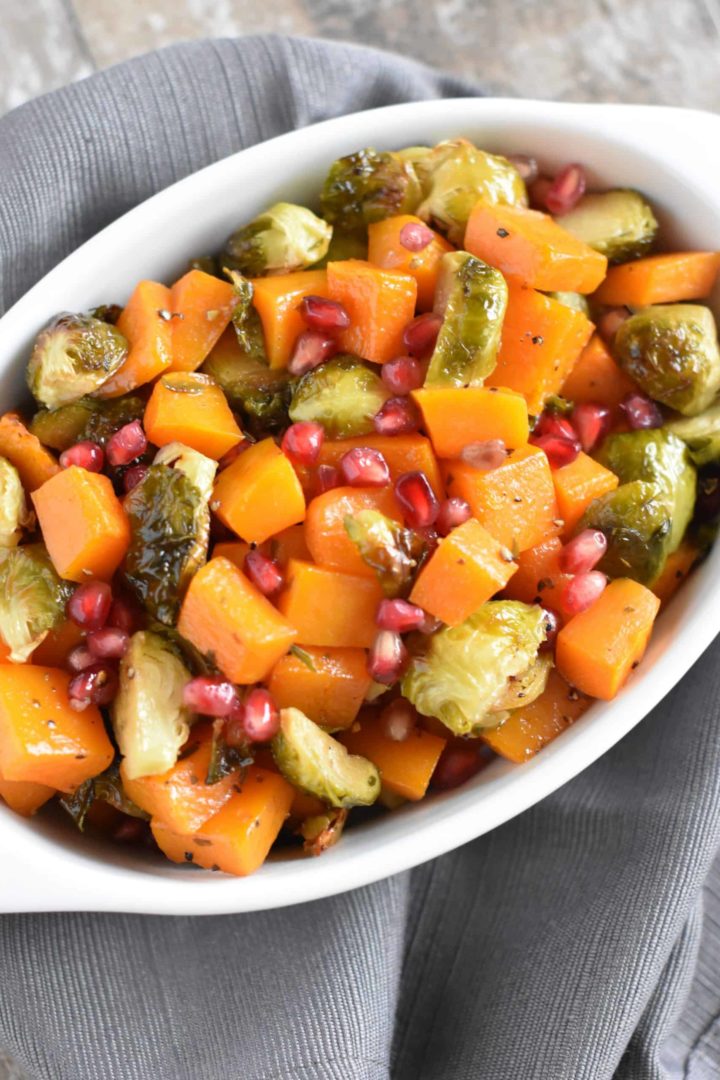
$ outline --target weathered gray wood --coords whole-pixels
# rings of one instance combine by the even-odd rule
[[[70,0],[11,0],[1,5],[0,32],[0,114],[33,97],[90,73],[94,66],[81,32]]]

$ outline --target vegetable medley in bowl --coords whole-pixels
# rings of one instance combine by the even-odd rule
[[[279,202],[232,233],[221,252],[198,257],[174,284],[139,281],[126,304],[58,315],[38,336],[26,368],[34,406],[0,417],[0,797],[18,814],[66,813],[79,829],[114,841],[155,847],[173,861],[238,875],[254,872],[276,845],[318,855],[339,839],[347,823],[463,784],[497,754],[517,764],[531,758],[599,699],[613,699],[642,658],[656,615],[711,545],[720,508],[720,350],[708,299],[720,269],[718,252],[664,252],[652,206],[640,192],[622,189],[587,192],[583,168],[572,163],[550,178],[528,157],[501,158],[460,139],[388,153],[366,148],[332,163],[314,208]]]

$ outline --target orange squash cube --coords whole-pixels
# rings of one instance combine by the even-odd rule
[[[528,407],[524,396],[512,390],[485,386],[461,388],[431,388],[416,390],[411,394],[422,414],[425,429],[430,438],[436,454],[441,458],[457,458],[463,448],[472,442],[501,439],[510,450],[525,445],[529,437]]]
[[[377,717],[362,718],[340,737],[341,741],[352,754],[364,756],[372,762],[380,771],[383,788],[407,799],[415,801],[424,797],[433,773],[447,740],[417,726],[405,741],[392,740],[383,732]]]
[[[172,300],[170,290],[164,285],[151,281],[140,281],[117,321],[117,327],[129,341],[130,349],[124,364],[94,393],[98,397],[111,398],[123,395],[151,381],[170,367],[172,360]]]
[[[640,388],[618,366],[604,342],[597,333],[593,335],[572,367],[561,388],[562,396],[576,403],[596,403],[611,408],[617,408],[626,397]]]
[[[192,269],[177,281],[171,288],[171,344],[172,360],[169,370],[193,372],[202,364],[229,324],[236,301],[236,297],[232,284],[197,269]]]
[[[528,760],[565,730],[581,715],[587,710],[592,702],[587,696],[570,687],[556,670],[552,669],[548,678],[548,683],[542,695],[529,704],[513,710],[505,721],[496,728],[485,729],[480,737],[494,752],[507,759],[518,764]]]
[[[287,367],[298,335],[307,328],[299,309],[303,298],[308,295],[329,296],[326,270],[306,270],[287,274],[273,275],[253,280],[253,303],[260,316],[263,328],[268,359],[272,368]]]
[[[701,549],[691,540],[685,539],[677,550],[669,555],[658,578],[652,583],[652,591],[660,600],[663,607],[668,603],[702,555]]]
[[[87,633],[69,619],[65,619],[61,623],[51,630],[35,649],[32,654],[30,662],[41,666],[63,668],[66,664],[68,656],[72,649],[83,642]]]
[[[402,338],[404,327],[414,317],[417,294],[417,281],[409,274],[393,270],[383,270],[362,260],[350,259],[338,262],[330,262],[327,267],[328,291],[330,298],[342,304],[350,316],[350,326],[339,335],[341,346],[346,351],[381,364],[404,352]]]
[[[368,225],[368,261],[377,267],[404,272],[415,278],[417,285],[417,307],[421,312],[432,311],[440,263],[444,254],[454,251],[453,246],[438,233],[433,231],[433,237],[429,244],[420,251],[411,251],[400,242],[400,233],[407,224],[415,224],[427,228],[426,224],[414,215],[397,215]]]
[[[29,782],[6,780],[0,773],[0,797],[12,811],[24,817],[29,817],[36,813],[46,802],[56,794],[56,790],[46,785]]]
[[[6,458],[17,470],[24,488],[28,492],[33,492],[61,470],[57,460],[25,426],[18,415],[13,413],[7,413],[0,417],[0,455]]]
[[[557,536],[553,536],[540,544],[519,554],[516,563],[517,571],[504,589],[503,597],[529,604],[537,603],[555,610],[562,618],[561,593],[572,577],[560,569],[559,559],[563,544]]]
[[[220,473],[215,485],[212,507],[222,522],[248,543],[260,543],[289,526],[304,520],[306,511],[305,498],[298,478],[289,460],[270,437],[251,447]]]
[[[358,648],[348,648],[307,646],[303,648],[312,667],[299,656],[289,653],[278,662],[270,675],[268,686],[279,708],[296,707],[316,723],[330,730],[346,728],[353,723],[362,705],[371,682],[367,669],[365,650]]]
[[[375,510],[397,521],[402,521],[402,514],[391,488],[367,488],[339,487],[319,495],[309,503],[304,527],[306,544],[312,560],[320,565],[331,567],[344,573],[376,579],[376,573],[361,557],[357,547],[348,534],[344,524],[346,517],[353,517],[362,510]]]
[[[440,499],[444,498],[444,489],[439,466],[430,440],[419,434],[412,434],[392,436],[374,434],[339,440],[327,440],[323,443],[318,460],[318,464],[325,464],[337,467],[344,454],[355,447],[367,447],[375,449],[382,453],[388,465],[393,483],[403,472],[420,471],[425,473],[435,493]]]
[[[177,441],[217,461],[242,440],[243,436],[222,390],[209,376],[200,373],[179,371],[166,374],[155,384],[144,414],[144,428],[150,442],[159,447]]]
[[[598,303],[609,305],[645,306],[662,303],[704,299],[710,294],[720,271],[720,252],[674,252],[649,256],[610,268],[605,280],[594,295]]]
[[[310,561],[312,557],[306,543],[304,525],[300,523],[289,527],[274,535],[268,543],[268,554],[284,568],[291,558]]]
[[[553,471],[552,475],[557,499],[559,516],[564,522],[563,531],[566,536],[571,534],[593,500],[616,489],[620,480],[615,474],[582,452],[573,462]]]
[[[378,580],[346,574],[327,567],[319,567],[307,562],[291,559],[287,569],[287,584],[278,601],[278,607],[286,618],[297,630],[297,643],[305,645],[369,648],[372,644],[376,634],[375,617],[378,605],[383,596]]]

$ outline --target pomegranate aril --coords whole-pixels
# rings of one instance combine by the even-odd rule
[[[623,306],[608,309],[597,321],[597,330],[601,337],[608,343],[612,342],[618,330],[624,321],[630,316],[630,312],[628,308]]]
[[[544,175],[539,175],[532,181],[528,182],[528,194],[530,206],[543,211],[547,211],[546,197],[552,183],[551,179]]]
[[[403,599],[397,598],[395,599],[384,599],[379,603],[376,619],[377,626],[381,629],[393,631],[400,634],[420,629],[424,623],[426,614],[422,608]]]
[[[449,743],[443,751],[431,778],[431,786],[438,790],[449,790],[457,787],[464,783],[479,771],[486,762],[481,756],[477,745],[458,743]]]
[[[323,464],[318,467],[316,475],[317,494],[321,494],[338,487],[341,486],[342,480],[338,469],[330,465]]]
[[[65,468],[76,466],[91,472],[99,472],[103,469],[105,457],[102,447],[97,443],[90,441],[81,441],[61,453],[59,460],[61,467]]]
[[[129,493],[144,480],[148,470],[148,466],[143,465],[130,466],[123,474],[122,481],[125,493]]]
[[[111,436],[106,445],[106,454],[109,464],[113,466],[121,466],[126,465],[142,455],[146,451],[148,442],[140,421],[136,419],[122,427]]]
[[[313,369],[334,355],[338,350],[338,345],[336,340],[328,334],[313,330],[307,330],[301,332],[296,340],[288,366],[291,375],[300,376]]]
[[[391,685],[398,681],[402,674],[408,657],[407,650],[399,634],[388,630],[381,630],[377,635],[368,655],[367,662],[367,671],[375,681],[384,685]]]
[[[299,465],[311,466],[317,461],[325,436],[324,428],[320,423],[308,421],[306,422],[298,422],[290,425],[283,436],[281,446],[283,451],[290,460]]]
[[[280,714],[272,695],[264,688],[255,688],[248,695],[243,705],[242,716],[242,723],[247,738],[252,742],[266,742],[271,740],[278,732],[280,725]]]
[[[383,487],[389,483],[390,478],[389,468],[383,454],[373,448],[365,447],[355,447],[346,453],[340,460],[340,472],[345,482],[351,486]]]
[[[558,469],[575,461],[581,449],[579,441],[575,439],[571,440],[560,436],[550,435],[545,435],[538,437],[531,437],[530,442],[544,451],[548,459],[551,469]]]
[[[68,685],[68,696],[71,707],[78,711],[82,711],[91,705],[104,706],[109,705],[116,695],[118,687],[118,678],[117,673],[113,667],[106,663],[99,662],[86,668],[75,676]]]
[[[405,397],[395,397],[387,400],[375,416],[373,422],[375,430],[378,434],[392,436],[411,433],[417,430],[420,424],[420,417],[416,407],[410,399]]]
[[[227,717],[239,706],[240,702],[235,686],[230,682],[220,676],[198,676],[186,683],[183,689],[183,704],[194,712],[207,716],[218,717]]]
[[[114,627],[105,626],[101,629],[87,634],[87,647],[96,659],[119,659],[124,656],[127,651],[129,643],[129,634],[124,630]]]
[[[260,592],[269,597],[280,590],[283,584],[283,575],[277,563],[257,549],[248,551],[244,561],[244,567],[247,575]]]
[[[572,414],[572,422],[583,450],[588,453],[596,446],[607,433],[611,424],[611,412],[608,407],[595,403],[579,403],[574,408]]]
[[[607,579],[603,573],[594,570],[584,573],[579,573],[564,586],[561,596],[561,606],[568,615],[576,615],[590,607],[601,595],[607,584]]]
[[[68,667],[73,671],[77,672],[82,671],[97,663],[97,658],[86,645],[80,644],[73,648],[68,655],[67,660]]]
[[[110,586],[104,582],[95,580],[79,585],[67,602],[67,614],[71,621],[83,629],[90,630],[97,630],[103,627],[108,619],[112,602],[112,594]]]
[[[562,215],[573,209],[582,197],[586,188],[586,178],[584,170],[580,164],[568,164],[556,175],[545,193],[545,204],[549,212],[554,215]]]
[[[540,651],[548,651],[553,649],[561,623],[560,617],[554,609],[547,607],[542,607],[544,627],[546,636],[544,641],[540,646]]]
[[[505,462],[508,452],[504,442],[499,438],[470,443],[463,447],[459,455],[462,461],[474,468],[482,470],[491,470],[497,468]]]
[[[423,250],[433,241],[434,237],[432,230],[422,223],[416,222],[408,222],[401,229],[398,237],[400,245],[409,251],[416,252]]]
[[[408,395],[412,390],[419,389],[423,385],[425,377],[425,365],[415,357],[407,356],[399,356],[383,364],[381,370],[381,379],[394,395]]]
[[[543,412],[538,419],[533,430],[533,436],[537,437],[545,435],[552,435],[572,440],[576,438],[576,432],[572,424],[568,419],[550,412]]]
[[[395,495],[403,510],[405,521],[411,528],[422,529],[433,525],[439,512],[439,502],[425,473],[421,471],[413,471],[401,475],[395,483]]]
[[[428,635],[432,634],[441,628],[442,622],[436,617],[426,612],[422,624],[418,627],[418,631],[423,634]]]
[[[379,725],[383,734],[392,741],[403,742],[413,733],[417,722],[417,712],[408,700],[400,697],[387,705],[380,714]]]
[[[300,305],[300,313],[309,328],[329,334],[343,330],[350,326],[350,316],[342,304],[334,300],[312,295],[304,297]]]
[[[559,565],[562,572],[572,574],[586,573],[594,568],[607,551],[607,540],[604,534],[598,529],[585,529],[564,545],[559,555]]]
[[[133,631],[136,621],[136,613],[131,604],[123,598],[116,598],[112,602],[109,614],[106,621],[108,626],[122,630],[129,634]]]
[[[629,425],[633,429],[651,429],[661,427],[663,423],[663,416],[658,406],[649,398],[639,393],[634,393],[627,396],[620,405]]]
[[[435,525],[440,536],[446,536],[455,528],[467,521],[472,515],[471,507],[467,501],[459,497],[451,497],[441,501]]]
[[[443,320],[442,316],[429,312],[416,317],[407,324],[403,333],[403,343],[411,356],[423,358],[427,356],[433,351]]]
[[[507,159],[516,169],[525,183],[528,185],[533,183],[538,178],[539,170],[537,160],[533,157],[520,154],[507,155]]]

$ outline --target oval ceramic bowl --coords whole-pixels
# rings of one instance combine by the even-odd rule
[[[392,148],[462,135],[493,151],[533,153],[550,169],[570,160],[583,162],[596,184],[637,187],[649,196],[661,220],[666,242],[683,248],[720,248],[720,193],[716,179],[720,162],[720,118],[708,114],[653,107],[560,104],[511,100],[465,99],[399,105],[340,118],[280,137],[216,163],[153,197],[101,232],[54,269],[0,320],[0,355],[4,373],[0,407],[13,407],[22,391],[22,372],[33,337],[54,312],[125,299],[139,276],[172,281],[191,254],[219,248],[231,228],[278,199],[313,202],[328,165],[335,158],[365,145]],[[714,551],[661,617],[644,662],[614,703],[597,704],[534,760],[519,767],[497,760],[463,788],[396,811],[348,831],[340,844],[319,859],[273,858],[253,877],[240,879],[198,872],[154,857],[92,842],[49,818],[26,821],[0,806],[0,911],[97,910],[167,914],[212,914],[265,909],[316,899],[370,883],[434,857],[491,830],[534,804],[585,769],[641,720],[690,667],[720,629],[720,545]]]

